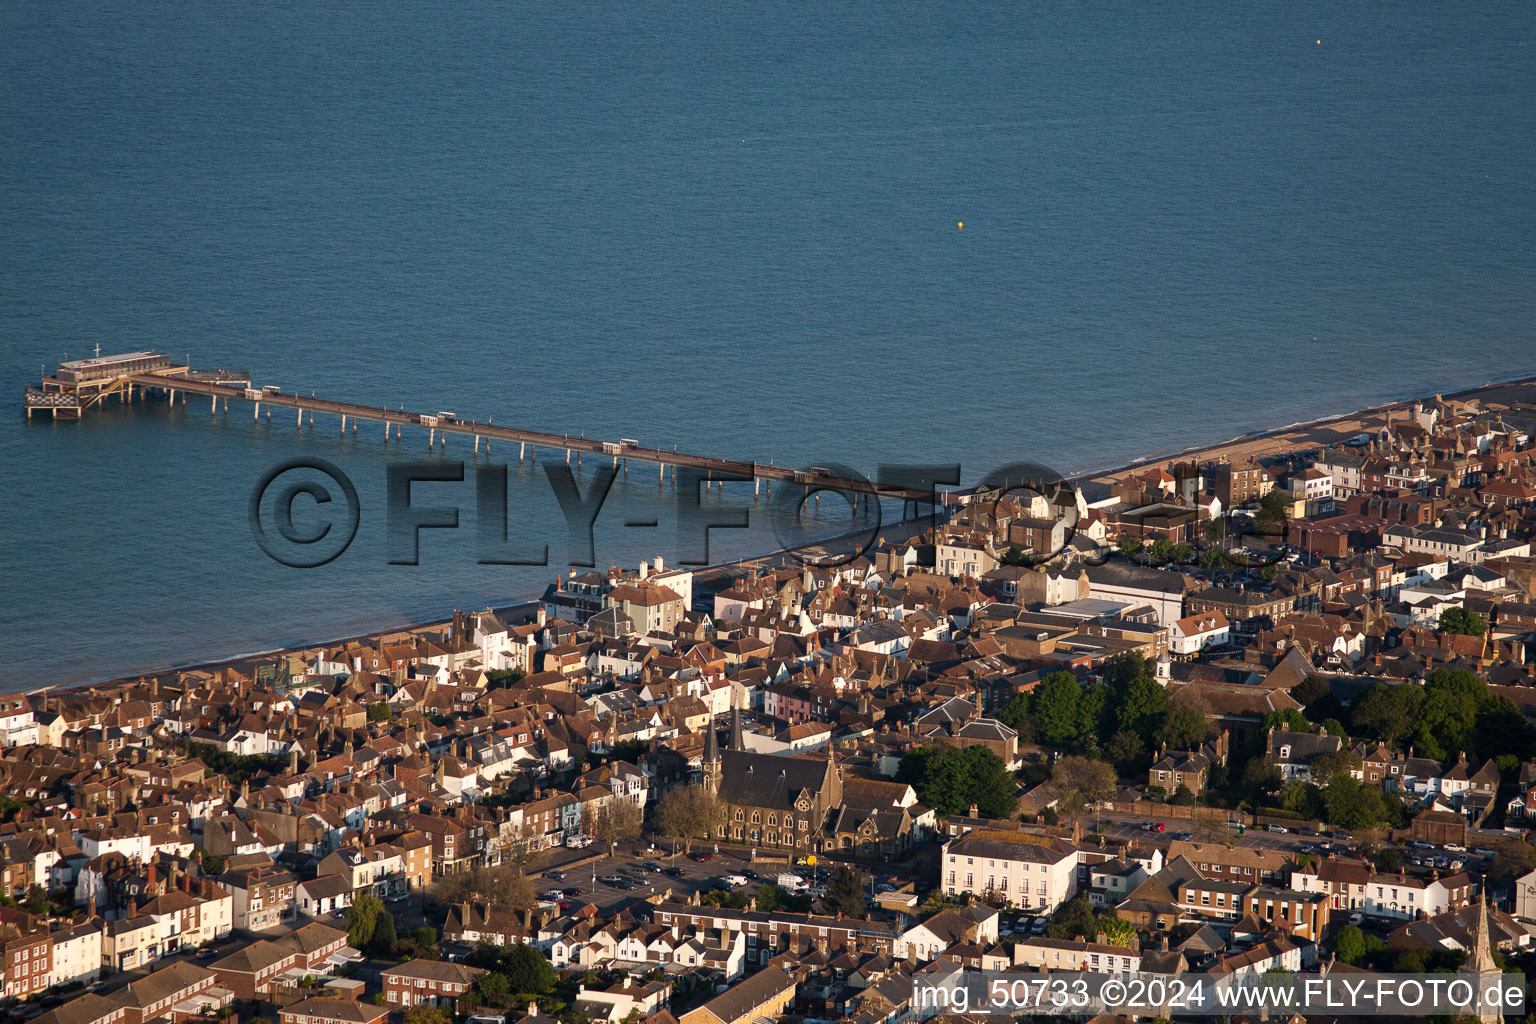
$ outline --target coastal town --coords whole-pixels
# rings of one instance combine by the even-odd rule
[[[14,684],[0,700],[0,1015],[47,1024],[144,1024],[219,1019],[249,1024],[695,1024],[982,1019],[914,996],[965,971],[1249,978],[1304,970],[1364,979],[1384,971],[1489,975],[1536,959],[1536,388],[1512,386],[1419,401],[1080,479],[1057,493],[955,491],[923,531],[879,538],[858,557],[804,563],[786,555],[702,570],[648,562],[561,574],[526,608],[459,610],[450,621],[232,662],[65,689]]]

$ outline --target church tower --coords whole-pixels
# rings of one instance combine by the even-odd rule
[[[1473,946],[1469,958],[1460,971],[1476,976],[1476,989],[1480,992],[1498,981],[1500,970],[1492,956],[1492,942],[1488,918],[1485,886],[1480,886],[1477,914],[1472,937]],[[1502,1008],[1498,1006],[1483,1008],[1476,1018],[1483,1024],[1503,1024]]]
[[[705,744],[701,763],[703,784],[712,793],[718,793],[722,772],[722,764],[717,733],[712,717],[706,728]]]

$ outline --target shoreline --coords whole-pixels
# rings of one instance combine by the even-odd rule
[[[1319,447],[1385,426],[1389,414],[1409,410],[1415,404],[1435,397],[1463,402],[1502,388],[1536,387],[1536,374],[1492,381],[1455,392],[1420,395],[1346,412],[1244,433],[1223,441],[1192,445],[1176,451],[1156,452],[1122,464],[1082,471],[1064,478],[1076,486],[1091,482],[1110,483],[1128,475],[1182,461],[1258,457]],[[447,617],[432,617],[295,645],[279,646],[229,657],[156,666],[125,674],[37,685],[21,691],[26,694],[118,686],[146,678],[189,672],[210,672],[307,651],[398,634],[417,633],[450,626],[451,614]],[[712,564],[694,570],[697,578],[790,555],[790,549],[784,548]],[[498,615],[534,611],[541,598],[534,596],[490,607]],[[859,535],[862,530],[824,540],[824,544]],[[892,526],[917,525],[921,520],[900,520]]]

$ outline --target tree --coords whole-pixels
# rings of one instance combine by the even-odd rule
[[[1014,782],[1000,758],[984,746],[959,747],[919,747],[904,756],[898,770],[898,779],[912,784],[923,802],[941,814],[965,814],[975,804],[981,817],[1007,818],[1013,806]]]
[[[1076,755],[1070,755],[1059,759],[1052,771],[1052,781],[1063,791],[1077,793],[1085,804],[1092,804],[1107,800],[1113,796],[1118,784],[1118,777],[1112,766],[1098,759]]]
[[[476,979],[474,986],[475,991],[482,1001],[493,1006],[504,1006],[511,994],[511,985],[507,975],[497,972],[492,972],[482,975]]]
[[[1260,757],[1252,757],[1245,766],[1242,775],[1242,784],[1256,799],[1263,800],[1280,791],[1284,783],[1283,774],[1277,765]]]
[[[1211,731],[1209,720],[1204,712],[1191,704],[1178,703],[1170,707],[1155,734],[1158,741],[1173,750],[1196,750],[1209,738]]]
[[[1266,735],[1275,728],[1287,731],[1304,732],[1312,731],[1311,724],[1299,710],[1287,707],[1272,711],[1265,715],[1260,724],[1260,735]]]
[[[638,838],[642,833],[643,813],[638,805],[628,799],[616,796],[608,800],[596,810],[587,830],[593,839],[607,844],[611,858],[619,842]]]
[[[556,973],[546,956],[531,946],[521,942],[506,949],[502,957],[502,970],[507,977],[513,991],[522,994],[542,996],[551,992],[557,979]]]
[[[403,1018],[404,1024],[453,1024],[453,1017],[447,1009],[423,1003],[419,1003],[406,1010]]]
[[[1158,725],[1167,713],[1167,691],[1149,674],[1140,674],[1127,680],[1122,686],[1111,686],[1112,702],[1115,707],[1115,714],[1119,728],[1132,731],[1145,740],[1150,739]]]
[[[1181,783],[1169,799],[1170,804],[1185,806],[1193,805],[1196,801],[1195,793],[1186,785]]]
[[[1225,842],[1230,838],[1229,831],[1226,827],[1223,813],[1213,808],[1203,808],[1193,812],[1191,832],[1192,839],[1199,843]]]
[[[1143,547],[1143,543],[1140,539],[1127,535],[1123,535],[1117,539],[1117,544],[1121,552],[1128,558],[1132,557],[1141,551]]]
[[[1346,924],[1335,936],[1334,950],[1339,959],[1351,965],[1358,965],[1366,953],[1366,943],[1364,934],[1357,926]]]
[[[1040,739],[1050,746],[1063,747],[1077,740],[1081,723],[1079,712],[1082,690],[1076,678],[1070,672],[1059,671],[1048,674],[1031,694],[1031,710],[1040,727]]]
[[[997,715],[999,721],[1017,731],[1029,718],[1030,699],[1028,694],[1020,693],[1012,698],[1009,702]]]
[[[828,883],[824,902],[835,908],[844,915],[850,917],[863,917],[866,912],[865,879],[859,872],[846,865],[839,865],[834,871]]]
[[[380,912],[377,918],[374,930],[369,943],[376,955],[387,955],[393,948],[397,940],[397,935],[393,916],[386,912]]]
[[[378,927],[379,918],[385,915],[385,909],[382,902],[376,896],[366,894],[356,899],[347,911],[348,943],[355,948],[362,949],[370,944]]]
[[[1279,801],[1282,808],[1301,814],[1308,818],[1317,819],[1323,812],[1321,792],[1316,785],[1300,781],[1293,781],[1284,785],[1279,794]]]
[[[1351,772],[1360,766],[1360,757],[1347,748],[1342,748],[1336,752],[1325,752],[1315,755],[1309,762],[1308,767],[1313,778],[1325,784],[1340,772]]]
[[[390,720],[392,712],[390,706],[387,702],[381,701],[368,705],[367,720],[371,722],[386,722]]]
[[[726,820],[726,807],[710,789],[699,784],[671,789],[663,796],[655,811],[655,825],[663,835],[683,843],[685,854],[691,851],[692,842],[699,838],[713,835]]]
[[[1294,699],[1304,707],[1309,707],[1333,693],[1327,680],[1316,674],[1308,676],[1300,683],[1291,689],[1290,694]]]
[[[1378,683],[1360,697],[1355,705],[1351,720],[1355,733],[1371,735],[1389,744],[1398,745],[1412,733],[1423,697],[1422,688],[1406,684],[1387,685]]]
[[[1131,769],[1146,755],[1146,746],[1140,735],[1130,729],[1121,729],[1113,734],[1104,745],[1102,754],[1119,770],[1131,775]]]
[[[1135,948],[1137,939],[1137,930],[1131,922],[1118,917],[1112,910],[1099,917],[1097,924],[1098,930],[1103,936],[1103,940],[1106,944],[1127,948]]]
[[[758,888],[756,895],[756,906],[758,911],[764,913],[771,913],[783,907],[789,894],[785,889],[775,884],[764,884]]]
[[[1443,610],[1439,618],[1439,629],[1444,632],[1469,636],[1484,636],[1488,625],[1483,617],[1473,610],[1462,607],[1448,607]]]
[[[424,925],[413,930],[412,937],[417,946],[424,949],[435,946],[437,941],[437,931],[430,926]]]

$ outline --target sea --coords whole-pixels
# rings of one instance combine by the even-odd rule
[[[429,451],[427,431],[350,424],[192,401],[110,404],[73,423],[23,417],[23,390],[63,360],[144,348],[303,394],[788,466],[958,464],[965,482],[1026,459],[1067,474],[1373,404],[1536,371],[1536,7],[1518,3],[1459,5],[928,2],[555,4],[481,0],[450,4],[17,0],[0,6],[0,691],[73,683],[268,650],[535,597],[577,561],[624,566],[703,555],[697,532],[677,529],[679,492],[640,463],[614,482],[586,556],[548,482],[559,452],[523,464],[505,444],[476,456],[467,437]],[[356,538],[327,565],[297,569],[266,556],[251,525],[251,495],[264,476],[296,459],[321,459],[346,475],[359,495]],[[710,561],[770,551],[784,538],[769,502],[736,482],[702,498],[710,516],[749,524],[708,530]],[[507,469],[506,539],[524,549],[548,544],[548,565],[482,565],[474,477],[487,463]],[[458,512],[459,527],[420,530],[413,565],[393,564],[388,476],[462,464],[464,480],[415,483],[407,514]],[[312,537],[344,502],[295,497],[295,534]],[[827,496],[804,514],[826,528],[856,514]],[[587,457],[574,482],[588,488],[603,460]]]

